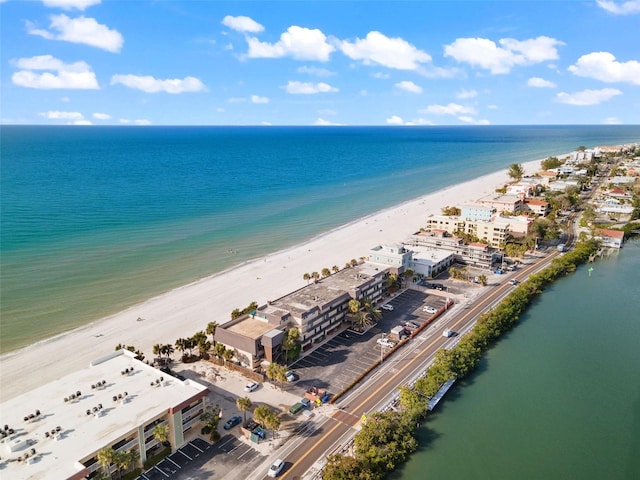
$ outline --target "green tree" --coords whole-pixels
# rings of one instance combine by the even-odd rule
[[[299,340],[300,336],[299,330],[293,326],[292,328],[288,329],[286,334],[283,340],[282,347],[285,353],[285,363],[288,363],[289,359],[289,353],[295,350]]]
[[[326,277],[330,276],[331,272],[330,269],[325,267],[325,268],[322,269],[321,273],[322,277]]]
[[[211,341],[213,346],[215,346],[216,345],[215,336],[216,331],[218,326],[219,326],[217,322],[213,321],[208,323],[205,331],[207,335],[211,335]]]
[[[509,166],[507,173],[509,177],[516,181],[518,181],[524,176],[524,172],[523,168],[521,164],[515,164],[515,163]]]
[[[97,461],[101,467],[109,476],[111,479],[110,470],[110,466],[114,463],[115,455],[115,450],[110,447],[105,447],[99,451],[97,455]]]
[[[332,270],[334,273],[338,273],[340,269],[339,268],[337,265],[333,265]]]
[[[478,280],[482,286],[486,286],[488,282],[487,276],[483,274],[479,276],[478,275]]]
[[[278,364],[273,362],[267,366],[266,371],[267,378],[274,381],[281,383],[281,384],[287,381],[286,376],[287,367],[283,365]]]
[[[246,397],[241,397],[237,398],[236,403],[236,404],[238,408],[243,414],[243,422],[246,422],[246,411],[250,410],[252,406],[252,402],[249,398],[245,396]]]
[[[315,272],[312,272],[311,277],[313,278],[314,282],[317,282],[319,280],[320,276],[318,272],[317,271],[313,271]]]
[[[224,356],[227,349],[226,349],[225,345],[221,343],[217,343],[214,348],[214,355],[221,360],[224,359]]]
[[[237,308],[235,308],[231,313],[231,319],[234,320],[240,317],[242,314],[241,310]]]
[[[200,420],[204,423],[203,433],[208,434],[210,441],[215,442],[220,439],[220,435],[217,429],[220,421],[221,415],[221,410],[218,404],[207,406],[202,414],[201,413]]]
[[[225,349],[222,355],[222,357],[224,360],[225,361],[225,365],[230,361],[232,360],[235,355],[235,350],[233,349]]]
[[[544,171],[548,171],[548,170],[560,167],[560,166],[564,163],[557,158],[558,157],[548,157],[548,158],[542,161],[541,163],[541,167]]]
[[[266,428],[266,420],[272,413],[270,409],[267,405],[259,405],[254,409],[253,416],[254,420],[258,423],[264,428]]]
[[[354,258],[355,259],[351,259],[350,262],[351,266],[354,267],[358,265],[358,261]]]
[[[271,414],[266,417],[265,422],[265,426],[270,429],[272,430],[273,439],[274,438],[276,438],[276,433],[279,429],[281,423],[281,419],[280,418],[275,412],[271,412]]]
[[[460,216],[461,214],[461,209],[455,206],[447,206],[442,208],[442,215],[447,216]]]
[[[169,426],[165,424],[159,424],[154,427],[153,432],[153,438],[160,444],[165,447],[170,445],[169,440]]]
[[[322,480],[382,480],[383,474],[376,473],[372,472],[369,466],[363,460],[347,455],[335,454],[327,457],[327,462],[322,472]]]
[[[311,275],[309,273],[305,273],[303,275],[303,279],[308,282],[306,283],[308,284],[311,278]]]

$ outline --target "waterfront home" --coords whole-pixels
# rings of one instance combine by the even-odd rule
[[[367,261],[372,264],[378,264],[389,268],[389,271],[393,273],[399,274],[405,271],[411,263],[412,259],[412,252],[404,247],[402,244],[393,244],[389,245],[379,245],[374,247],[369,251],[369,255]]]
[[[523,211],[527,212],[539,217],[544,217],[548,215],[551,211],[550,204],[544,200],[534,199],[530,199],[528,198],[524,200]]]
[[[617,248],[622,248],[624,237],[624,232],[616,230],[604,229],[596,229],[594,232],[594,238],[595,238],[601,241],[604,247]]]
[[[0,405],[0,422],[16,433],[5,437],[3,441],[5,448],[2,454],[2,478],[17,480],[25,479],[78,480],[94,476],[99,468],[98,453],[106,448],[122,452],[136,451],[136,466],[141,467],[148,458],[166,448],[153,432],[158,425],[166,429],[166,440],[173,451],[199,435],[202,424],[201,417],[209,391],[207,387],[192,380],[179,380],[135,358],[135,354],[126,350],[119,350],[94,361],[86,368],[50,382],[43,381],[41,386]],[[112,464],[111,471],[115,472],[116,466]]]

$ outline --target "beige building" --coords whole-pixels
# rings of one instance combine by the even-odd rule
[[[140,467],[148,457],[160,451],[161,445],[154,437],[153,430],[158,425],[169,426],[169,439],[172,449],[178,448],[188,441],[199,435],[201,426],[200,416],[204,409],[208,388],[191,380],[181,381],[134,358],[134,354],[125,350],[120,350],[92,362],[89,367],[48,383],[2,404],[0,410],[0,423],[16,433],[3,436],[2,445],[0,477],[13,480],[32,479],[77,480],[94,475],[99,468],[97,456],[101,449],[108,447],[118,451],[137,450]]]
[[[523,203],[523,197],[520,195],[494,194],[490,194],[477,200],[477,204],[489,206],[495,208],[498,213],[503,212],[508,212],[516,214],[521,211]]]
[[[258,369],[262,360],[277,361],[281,354],[281,344],[284,337],[284,330],[295,326],[299,331],[302,348],[306,349],[337,331],[346,319],[349,301],[353,299],[362,300],[366,298],[375,303],[380,301],[385,292],[385,281],[390,267],[366,263],[361,263],[321,279],[258,308],[255,313],[220,326],[216,329],[215,340],[236,351],[236,360],[246,367],[252,369]]]
[[[500,248],[501,244],[506,241],[509,231],[509,223],[500,220],[482,221],[465,220],[461,217],[435,215],[427,218],[427,231],[444,231],[451,235],[463,233],[475,236],[480,240],[484,240],[491,246],[495,248]]]
[[[550,212],[550,206],[548,202],[542,200],[534,199],[530,199],[528,198],[524,200],[523,211],[530,213],[539,217],[543,217],[547,216]]]

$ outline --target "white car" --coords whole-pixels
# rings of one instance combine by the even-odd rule
[[[246,384],[244,388],[245,391],[248,392],[252,392],[258,389],[259,388],[259,384],[256,382],[251,382],[247,384]]]
[[[424,306],[423,309],[423,311],[429,314],[435,314],[437,311],[437,309],[433,307],[429,306]]]
[[[391,305],[389,304],[385,304],[380,307],[383,309],[389,311],[393,311],[394,309],[395,308]]]
[[[298,379],[297,375],[290,371],[285,372],[285,376],[288,382],[294,382]]]
[[[443,332],[443,336],[448,338],[453,336],[456,333],[452,330],[447,328]]]
[[[395,342],[392,341],[387,338],[379,338],[378,340],[377,338],[377,343],[383,347],[392,348],[395,346]]]
[[[282,471],[284,468],[285,464],[283,460],[279,459],[277,459],[270,467],[267,475],[274,478],[278,476]]]

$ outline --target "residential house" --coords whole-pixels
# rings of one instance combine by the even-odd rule
[[[624,232],[622,231],[607,229],[596,229],[593,236],[601,241],[603,246],[613,248],[621,249],[623,244],[624,238]]]
[[[551,211],[550,204],[545,201],[537,199],[532,199],[528,198],[524,200],[523,211],[527,212],[539,217],[544,217],[548,215]]]

